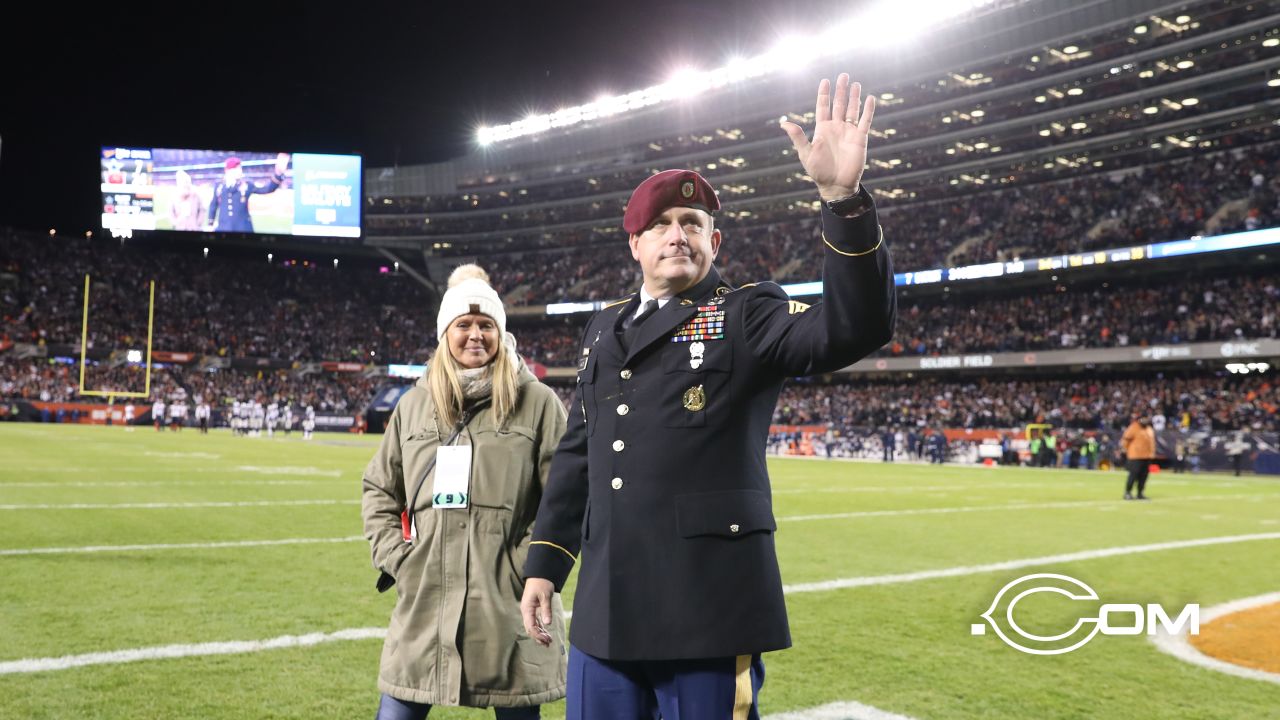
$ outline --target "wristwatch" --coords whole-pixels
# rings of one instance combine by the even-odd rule
[[[859,192],[844,198],[824,202],[825,207],[835,215],[848,219],[857,217],[872,209],[874,202],[864,186],[860,186]]]

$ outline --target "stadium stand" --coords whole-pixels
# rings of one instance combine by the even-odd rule
[[[778,125],[779,114],[803,124],[813,119],[788,79],[764,78],[712,92],[727,110],[705,104],[674,115],[647,109],[494,143],[463,158],[433,165],[367,169],[364,246],[291,251],[209,241],[212,252],[164,237],[123,241],[0,229],[0,397],[13,401],[77,401],[83,277],[94,276],[85,388],[140,389],[142,373],[119,354],[140,345],[146,281],[158,281],[154,350],[169,354],[152,375],[153,393],[208,397],[220,405],[250,397],[281,399],[335,413],[363,414],[384,390],[412,381],[387,377],[387,364],[424,364],[434,349],[435,283],[462,261],[484,264],[508,304],[521,351],[570,406],[573,362],[586,314],[547,315],[548,303],[608,301],[634,291],[640,279],[619,224],[630,190],[650,173],[669,167],[696,168],[717,187],[725,208],[715,222],[726,238],[717,265],[729,282],[807,282],[821,277],[814,195]],[[1280,227],[1280,17],[1273,5],[1193,0],[1157,8],[1115,4],[1044,22],[1007,10],[1009,29],[994,22],[957,57],[941,37],[936,59],[887,69],[869,65],[868,85],[881,100],[868,175],[898,272],[1031,259]],[[1015,430],[1034,421],[1082,431],[1113,431],[1141,407],[1190,432],[1276,431],[1279,401],[1271,367],[1280,318],[1279,256],[1272,245],[1215,259],[1167,260],[1148,266],[1066,271],[1024,282],[980,282],[901,288],[896,338],[874,356],[877,360],[1074,351],[1224,345],[1222,358],[1181,360],[1169,351],[1138,362],[1080,361],[1030,369],[917,373],[855,371],[789,385],[774,417],[779,426],[825,426],[840,438],[873,437],[882,428]],[[1246,372],[1227,370],[1227,345],[1260,349]],[[398,252],[406,272],[390,271],[375,249]]]

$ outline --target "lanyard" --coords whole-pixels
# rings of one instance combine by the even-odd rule
[[[401,514],[402,531],[407,541],[410,533],[410,514],[415,506],[418,494],[435,465],[434,455],[429,461],[406,507]],[[490,403],[490,398],[485,398],[465,411],[450,437],[442,445],[451,445],[475,416]],[[395,580],[391,575],[382,571],[375,586],[379,593],[384,592],[394,586]]]

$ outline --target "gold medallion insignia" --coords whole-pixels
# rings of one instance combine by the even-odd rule
[[[683,397],[683,405],[686,410],[693,412],[702,411],[706,405],[706,396],[702,385],[691,387],[684,392]]]
[[[693,181],[685,181],[681,186],[681,194],[686,199],[690,199],[694,196],[695,188]]]

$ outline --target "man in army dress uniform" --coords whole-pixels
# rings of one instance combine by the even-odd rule
[[[771,281],[732,290],[712,265],[722,241],[712,215],[720,208],[714,189],[691,170],[667,170],[640,183],[627,204],[623,224],[645,280],[638,293],[595,314],[584,332],[569,426],[554,457],[525,567],[527,579],[522,607],[528,632],[547,644],[552,592],[561,590],[581,551],[569,650],[568,720],[651,718],[713,720],[757,718],[756,697],[763,680],[761,653],[791,646],[774,538],[775,526],[765,455],[769,426],[784,378],[842,369],[890,341],[896,313],[893,270],[871,197],[861,183],[875,99],[868,97],[859,117],[860,86],[843,76],[820,84],[813,140],[793,123],[782,124],[823,201],[823,300],[811,306],[791,299]]]
[[[267,184],[259,184],[245,179],[241,160],[236,157],[228,158],[224,164],[224,180],[215,186],[213,196],[209,206],[208,229],[212,231],[253,233],[254,229],[249,211],[249,199],[252,195],[271,193],[283,186],[290,156],[285,153],[279,153],[273,173]]]

